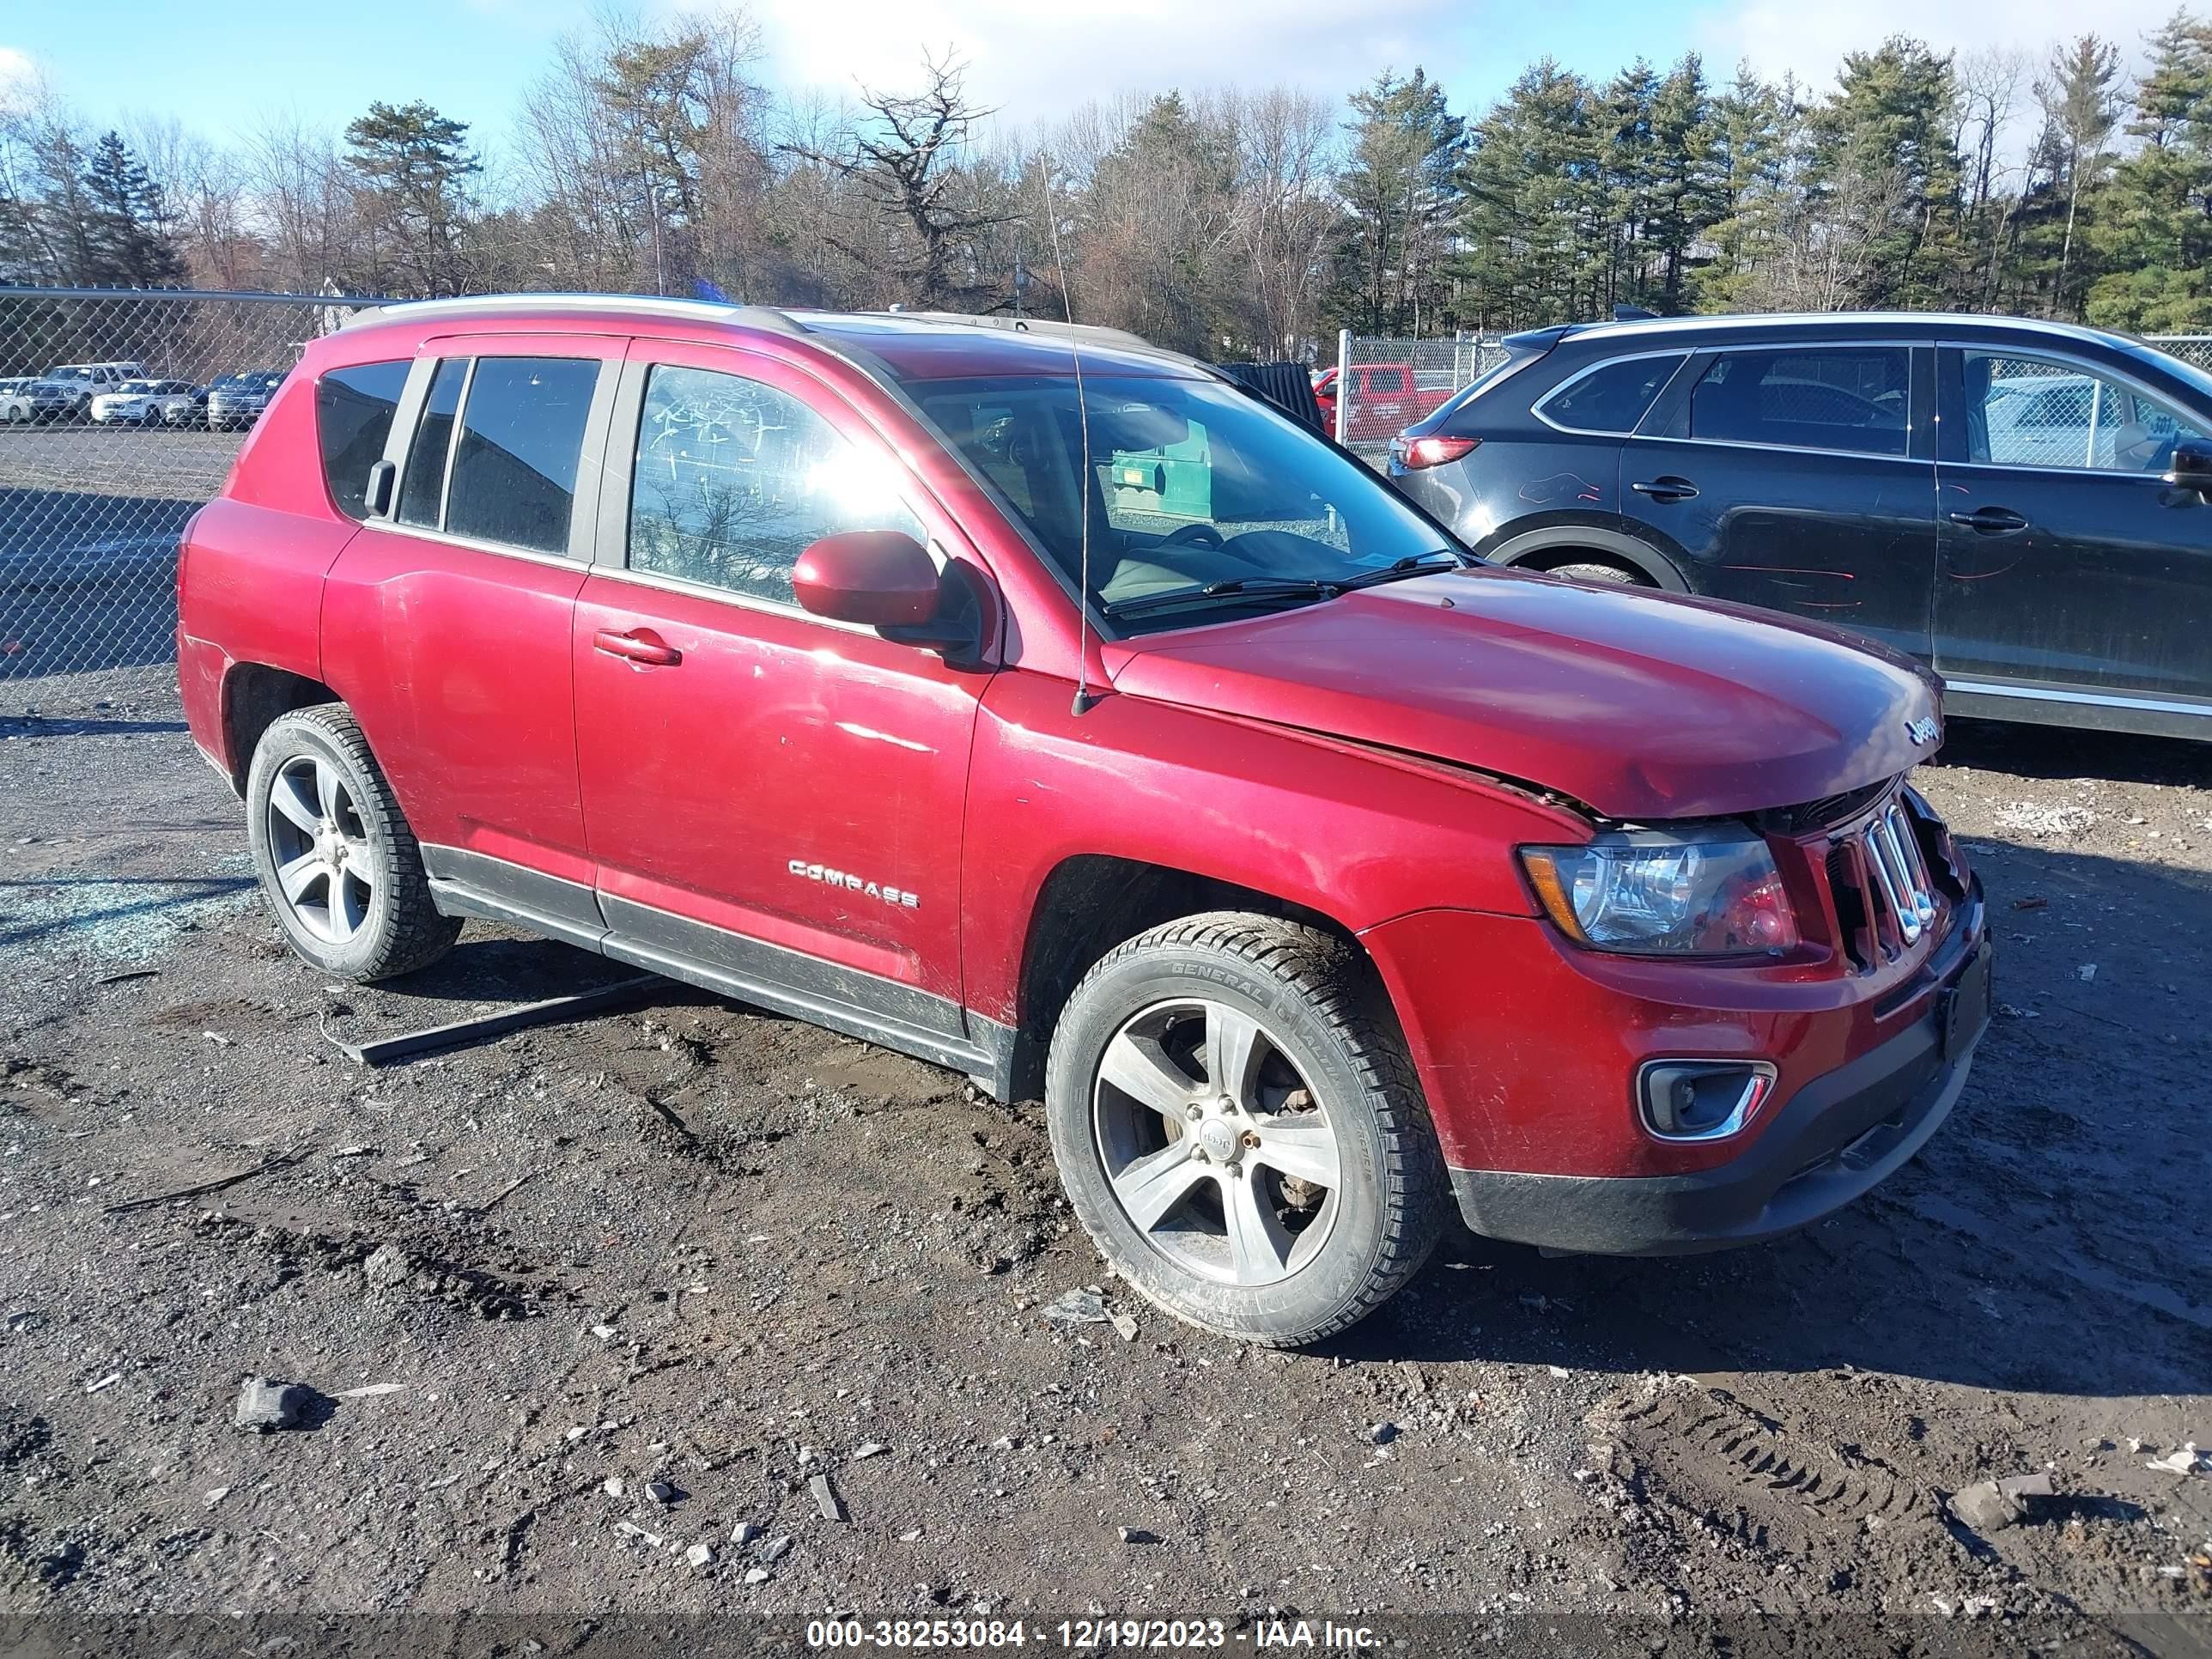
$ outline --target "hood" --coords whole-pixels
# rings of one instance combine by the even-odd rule
[[[1937,713],[1937,682],[1907,659],[1823,628],[1735,605],[1487,568],[1401,581],[1248,622],[1185,629],[1109,645],[1106,665],[1116,690],[1413,752],[1551,788],[1620,820],[1717,817],[1810,802],[1898,775],[1936,751],[1906,728]]]

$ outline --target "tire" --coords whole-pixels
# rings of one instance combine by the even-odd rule
[[[1048,1127],[1068,1200],[1097,1249],[1131,1286],[1168,1313],[1205,1329],[1272,1346],[1303,1346],[1349,1327],[1390,1297],[1423,1263],[1437,1239],[1448,1206],[1444,1165],[1411,1063],[1369,965],[1351,944],[1311,927],[1250,914],[1217,911],[1173,921],[1121,945],[1094,965],[1068,1000],[1052,1038],[1045,1083]],[[1228,1079],[1237,1109],[1225,1111],[1214,1072]]]
[[[1618,586],[1650,588],[1656,586],[1648,576],[1622,566],[1604,562],[1585,561],[1555,564],[1546,568],[1547,573],[1569,580]]]
[[[437,913],[415,836],[355,720],[343,704],[325,704],[287,713],[270,725],[256,747],[246,787],[247,821],[254,865],[264,894],[295,951],[323,972],[365,983],[418,970],[443,955],[460,932],[460,921]]]

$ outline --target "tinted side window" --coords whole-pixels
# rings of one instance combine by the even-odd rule
[[[479,358],[469,383],[447,498],[445,527],[450,533],[549,553],[564,553],[568,548],[575,483],[588,413],[601,365],[595,360],[484,357]]]
[[[411,365],[405,361],[372,363],[329,371],[316,384],[316,405],[319,441],[327,487],[340,510],[355,520],[364,518],[368,471],[383,456],[400,394]],[[179,383],[170,383],[168,391],[191,390]]]
[[[1557,425],[1582,431],[1622,434],[1632,431],[1683,360],[1682,353],[1663,356],[1633,358],[1605,364],[1588,372],[1551,395],[1540,406],[1543,414]]]
[[[398,517],[404,523],[433,528],[438,527],[454,420],[467,374],[467,359],[449,359],[440,362],[413,438],[403,479]]]
[[[759,382],[730,374],[657,364],[650,371],[638,434],[629,537],[629,565],[788,605],[795,600],[790,573],[804,549],[825,535],[854,530],[901,530],[923,540],[925,530],[899,501],[887,463],[848,441],[799,398]]]
[[[1908,449],[1909,355],[1907,348],[1879,346],[1729,352],[1719,356],[1701,378],[1691,398],[1690,436],[1787,447],[1828,449],[1901,457]]]
[[[1369,370],[1366,380],[1366,390],[1371,394],[1396,394],[1405,391],[1405,376],[1402,370],[1391,368],[1381,368]]]

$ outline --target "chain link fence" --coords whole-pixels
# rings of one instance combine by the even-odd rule
[[[267,396],[309,341],[332,330],[367,301],[287,295],[0,288],[0,682],[140,667],[161,678],[174,653],[176,545],[185,520],[216,492]]]
[[[1325,418],[1338,441],[1375,465],[1385,458],[1390,440],[1404,428],[1437,408],[1504,355],[1499,336],[1464,333],[1443,340],[1356,336],[1347,331],[1340,334],[1338,360],[1334,374],[1325,373],[1317,389]]]
[[[2212,371],[2212,335],[2197,334],[2145,336],[2147,343],[2200,369]]]

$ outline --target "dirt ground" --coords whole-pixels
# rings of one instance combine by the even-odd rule
[[[1069,1221],[1036,1110],[980,1099],[956,1076],[671,984],[624,1011],[372,1072],[332,1046],[620,977],[611,963],[475,924],[444,964],[397,987],[331,985],[285,951],[252,888],[237,804],[196,755],[157,677],[9,687],[0,714],[0,1607],[20,1644],[46,1620],[476,1613],[514,1621],[481,1651],[568,1651],[579,1615],[1027,1618],[1033,1630],[1091,1614],[1218,1619],[1248,1648],[1280,1616],[1337,1616],[1464,1648],[1745,1651],[1759,1630],[1824,1651],[2212,1651],[2212,1476],[2148,1467],[2212,1434],[2212,749],[1961,725],[1920,783],[1966,837],[1992,899],[2000,1007],[1960,1111],[1917,1161],[1864,1203],[1772,1246],[1685,1261],[1548,1259],[1461,1237],[1386,1310],[1322,1352],[1271,1355],[1191,1333],[1119,1290]],[[1975,1482],[2038,1472],[2053,1486],[2015,1526],[1970,1528],[1944,1502]],[[232,1426],[241,1379],[258,1374],[313,1390],[301,1427],[260,1436]],[[1044,1308],[1085,1285],[1137,1326],[1054,1324]],[[119,1211],[131,1201],[258,1170],[222,1190]]]

